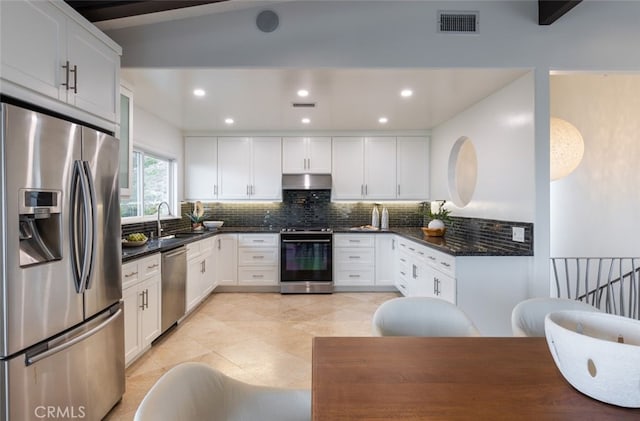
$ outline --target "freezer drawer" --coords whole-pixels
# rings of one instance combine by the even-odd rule
[[[125,383],[124,372],[124,323],[122,305],[118,303],[110,309],[83,325],[55,340],[49,342],[49,351],[34,354],[32,350],[1,362],[0,369],[2,399],[3,405],[0,414],[0,421],[52,418],[100,420],[120,400],[124,392]]]

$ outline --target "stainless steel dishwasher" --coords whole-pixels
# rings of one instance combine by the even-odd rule
[[[185,314],[186,304],[186,281],[187,271],[186,246],[181,246],[161,253],[161,289],[162,300],[161,313],[161,329],[163,333],[170,327]]]

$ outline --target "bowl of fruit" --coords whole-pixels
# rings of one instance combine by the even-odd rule
[[[126,247],[138,247],[143,245],[147,243],[148,239],[146,235],[142,233],[131,233],[133,234],[129,234],[122,242],[122,245]]]

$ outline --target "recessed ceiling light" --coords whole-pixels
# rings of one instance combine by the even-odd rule
[[[407,98],[407,97],[411,97],[413,95],[413,91],[410,89],[403,89],[400,94],[402,95],[400,96]]]
[[[202,89],[201,89],[197,88],[199,89],[194,89],[193,94],[198,97],[202,97],[206,95],[205,94],[206,92]]]
[[[388,118],[386,117],[381,117],[378,119],[379,123],[384,124],[386,124],[388,122]]]
[[[304,89],[301,89],[297,91],[297,95],[300,97],[307,97],[309,95],[309,91]]]
[[[234,123],[234,122],[233,118],[225,118],[225,120],[224,120],[226,124],[230,124],[229,125]]]
[[[306,118],[302,118],[301,122],[304,124],[308,124],[310,123],[310,119],[305,117]]]

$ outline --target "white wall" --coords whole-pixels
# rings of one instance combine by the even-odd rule
[[[601,257],[640,256],[640,171],[638,167],[640,160],[640,74],[631,75],[611,74],[554,75],[551,79],[551,114],[568,121],[578,128],[583,137],[585,148],[583,160],[574,172],[564,178],[551,183],[551,256],[572,257],[576,256]]]
[[[280,15],[280,26],[275,32],[264,34],[255,28],[255,16],[265,7],[258,0],[254,8],[132,28],[106,31],[123,48],[122,67],[471,67],[514,67],[535,69],[535,208],[534,227],[536,266],[531,289],[531,295],[543,295],[548,292],[549,225],[549,70],[640,70],[640,56],[637,45],[640,38],[640,1],[589,0],[583,2],[550,26],[537,25],[538,0],[488,1],[310,1],[287,1],[268,6]],[[436,29],[437,10],[474,10],[479,12],[479,35],[440,35]]]
[[[534,75],[529,73],[432,130],[431,143],[431,198],[451,200],[448,187],[448,171],[449,155],[454,144],[460,137],[467,136],[473,143],[476,150],[478,165],[476,188],[470,203],[463,208],[458,208],[450,201],[447,206],[456,216],[460,216],[528,222],[533,222],[535,215],[534,96]]]
[[[177,172],[179,175],[183,174],[184,156],[184,147],[182,134],[181,130],[169,124],[165,121],[139,107],[135,106],[135,95],[134,97],[133,124],[133,142],[134,148],[139,147],[147,151],[152,152],[164,157],[176,159],[178,164]],[[183,198],[183,184],[180,179],[177,185],[177,199]]]

